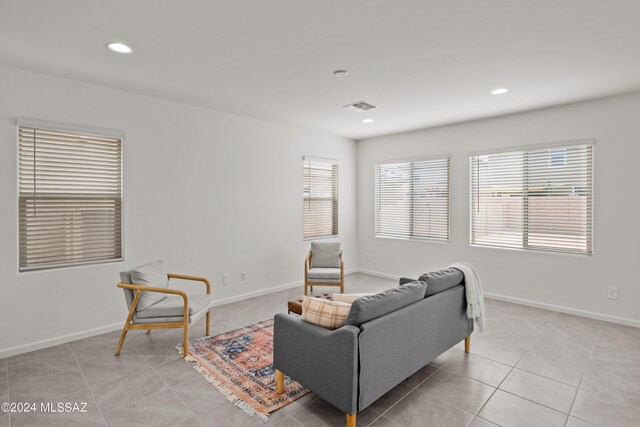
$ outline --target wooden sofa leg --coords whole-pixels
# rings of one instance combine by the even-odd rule
[[[469,353],[470,351],[470,342],[471,344],[470,336],[467,336],[465,339],[465,353]]]
[[[151,329],[147,329],[146,334],[150,334],[151,333]]]
[[[284,390],[284,374],[282,371],[276,370],[276,376],[277,390],[277,394],[283,394]]]
[[[347,427],[356,427],[356,415],[355,413],[353,414],[346,414],[346,421]]]

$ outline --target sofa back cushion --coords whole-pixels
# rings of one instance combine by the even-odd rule
[[[369,321],[409,305],[423,299],[427,290],[427,283],[417,281],[398,287],[394,288],[375,294],[358,298],[352,303],[346,323],[348,325],[359,326]]]
[[[464,275],[459,269],[451,268],[432,272],[421,275],[418,280],[425,282],[428,286],[425,295],[427,297],[464,283]]]
[[[340,268],[340,255],[342,251],[340,242],[315,242],[311,242],[311,268]]]

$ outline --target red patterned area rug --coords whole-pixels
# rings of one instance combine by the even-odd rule
[[[285,389],[282,395],[276,394],[275,370],[272,366],[273,356],[273,319],[270,319],[235,330],[212,336],[191,340],[189,344],[189,355],[185,360],[193,362],[193,367],[201,374],[232,402],[246,413],[268,420],[268,414],[291,403],[310,392],[298,383],[285,376]],[[182,344],[177,349],[182,355]]]

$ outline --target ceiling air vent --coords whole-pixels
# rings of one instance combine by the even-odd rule
[[[359,101],[354,103],[345,105],[342,107],[350,110],[359,112],[368,111],[377,107],[364,101]]]

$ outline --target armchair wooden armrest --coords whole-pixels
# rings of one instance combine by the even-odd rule
[[[305,272],[307,272],[309,270],[311,261],[311,251],[309,251],[307,256],[305,260]]]
[[[176,274],[169,273],[168,276],[169,279],[173,278],[176,279],[195,281],[199,281],[204,283],[206,287],[206,292],[207,294],[211,294],[211,287],[210,283],[207,278],[192,276]]]
[[[186,303],[188,295],[183,291],[168,288],[164,288],[152,287],[144,285],[138,285],[123,283],[118,283],[117,287],[129,289],[135,291],[146,292],[144,291],[172,294],[178,295],[182,296]]]

